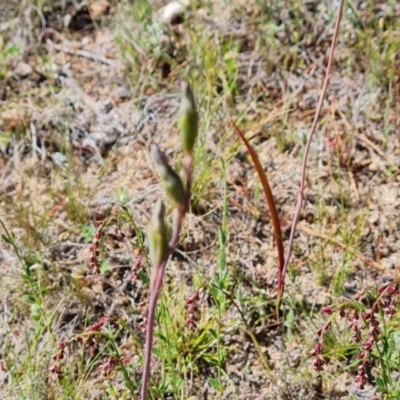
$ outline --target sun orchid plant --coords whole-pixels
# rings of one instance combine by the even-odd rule
[[[182,82],[181,113],[179,123],[181,143],[184,154],[182,164],[185,177],[185,183],[183,183],[178,173],[171,167],[166,156],[154,143],[150,148],[156,171],[169,198],[174,207],[172,214],[172,234],[168,239],[168,228],[165,220],[166,214],[166,207],[162,201],[158,200],[154,207],[153,214],[147,228],[147,234],[149,250],[149,257],[151,264],[151,291],[147,317],[145,352],[145,361],[142,378],[141,400],[147,400],[148,382],[150,373],[151,353],[155,320],[155,312],[160,290],[167,265],[170,257],[179,239],[183,219],[189,207],[191,192],[193,165],[193,152],[198,132],[198,114],[194,95],[191,86],[186,82]]]

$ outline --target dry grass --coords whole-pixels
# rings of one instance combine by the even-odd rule
[[[348,398],[359,395],[353,384],[353,350],[348,348],[346,330],[337,329],[332,339],[329,366],[319,375],[313,371],[309,352],[314,344],[314,334],[323,321],[318,309],[339,294],[357,298],[363,289],[396,277],[400,256],[400,174],[399,100],[400,72],[399,6],[395,1],[379,4],[360,0],[347,3],[329,88],[310,158],[305,202],[288,277],[282,324],[278,326],[273,319],[277,271],[276,255],[269,215],[248,155],[236,137],[228,121],[233,118],[251,140],[267,172],[287,240],[296,197],[305,136],[312,120],[325,71],[327,52],[333,30],[335,8],[327,2],[200,2],[184,13],[184,22],[170,27],[155,19],[161,2],[115,2],[107,9],[78,9],[68,0],[64,9],[49,1],[0,6],[0,217],[11,236],[0,241],[1,322],[0,327],[0,397],[10,399],[127,398],[131,395],[120,371],[103,378],[99,369],[109,348],[103,338],[91,353],[75,342],[66,352],[64,380],[59,381],[48,373],[59,343],[80,332],[106,314],[127,325],[114,341],[122,353],[134,355],[128,369],[134,394],[140,386],[143,335],[138,327],[143,318],[138,303],[148,300],[147,267],[142,268],[139,281],[130,280],[130,271],[139,251],[141,238],[155,200],[164,194],[151,165],[148,151],[151,141],[161,145],[172,159],[180,160],[176,122],[180,78],[192,82],[200,106],[201,136],[198,147],[192,211],[186,219],[183,238],[169,266],[159,316],[152,393],[153,398],[245,398],[278,399]],[[101,253],[103,274],[93,277],[88,266],[89,245],[96,223],[125,205],[131,219],[120,217],[125,242],[116,241],[116,222],[106,227]],[[185,299],[201,286],[199,331],[192,333],[185,326]],[[222,247],[218,234],[223,227],[224,201],[227,205],[226,242]],[[250,328],[259,346],[259,352],[245,329]],[[268,374],[260,350],[274,374]],[[221,166],[221,157],[226,161],[226,177]],[[71,19],[69,27],[60,29],[67,18]]]

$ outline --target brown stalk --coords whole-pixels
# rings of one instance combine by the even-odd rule
[[[298,197],[290,234],[286,257],[284,255],[283,245],[280,224],[271,190],[265,173],[256,153],[244,135],[235,123],[231,121],[237,133],[245,144],[250,154],[263,187],[266,198],[268,202],[273,224],[278,256],[278,263],[279,271],[277,289],[277,300],[278,298],[277,308],[279,308],[284,290],[284,282],[291,254],[298,221],[304,198],[305,181],[308,157],[312,140],[322,108],[322,106],[329,80],[335,47],[339,31],[341,16],[342,16],[344,0],[340,0],[334,32],[332,40],[326,72],[317,107],[306,145],[304,155],[301,171],[301,176]]]
[[[231,121],[237,133],[245,144],[252,159],[255,167],[260,179],[269,207],[273,225],[276,244],[278,255],[278,266],[279,270],[278,281],[278,289],[282,286],[281,280],[283,276],[282,272],[284,265],[284,253],[280,223],[271,189],[270,188],[267,177],[260,162],[257,154],[250,144],[247,139],[236,124],[232,121]]]

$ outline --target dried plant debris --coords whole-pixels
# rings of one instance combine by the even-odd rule
[[[149,267],[144,236],[156,200],[168,201],[152,165],[149,149],[153,143],[164,152],[174,170],[181,171],[179,138],[180,86],[182,78],[192,83],[201,116],[195,162],[191,205],[165,276],[162,299],[169,335],[155,337],[153,398],[195,398],[316,399],[375,398],[377,365],[368,366],[354,385],[357,355],[349,339],[351,334],[339,319],[324,336],[323,350],[310,356],[317,342],[316,332],[326,321],[319,311],[340,296],[369,305],[364,290],[397,282],[400,259],[400,100],[399,3],[359,0],[347,2],[328,90],[311,150],[305,192],[283,306],[282,325],[276,324],[274,303],[278,269],[271,222],[259,182],[245,149],[238,142],[229,121],[236,121],[257,152],[271,186],[286,244],[294,211],[304,147],[325,72],[337,4],[329,1],[234,1],[230,2],[106,1],[8,2],[0,6],[0,214],[2,238],[0,242],[0,398],[124,398],[137,396],[142,369],[141,350],[149,292]],[[100,353],[112,339],[121,353]],[[128,389],[122,371],[126,367],[135,386]],[[320,374],[312,369],[319,354],[324,360]],[[176,3],[173,17],[164,14],[170,3]],[[174,339],[168,359],[164,343]],[[173,382],[171,372],[177,365],[181,368]],[[77,341],[86,334],[94,341]],[[101,224],[101,238],[95,235]]]

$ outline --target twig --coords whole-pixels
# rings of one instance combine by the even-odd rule
[[[84,50],[75,49],[61,45],[56,44],[48,40],[47,42],[54,50],[72,55],[77,55],[81,57],[86,58],[90,60],[102,63],[109,66],[114,66],[115,62],[108,59],[107,58],[100,55],[95,54],[91,52]]]
[[[284,290],[284,285],[285,277],[292,251],[295,233],[304,198],[305,181],[308,157],[312,140],[321,111],[326,91],[328,85],[335,47],[336,42],[338,35],[343,9],[344,0],[340,0],[336,22],[327,66],[323,85],[312,125],[310,129],[310,132],[305,149],[301,172],[301,176],[298,197],[296,208],[292,224],[288,246],[284,264],[280,279],[278,279],[278,303],[280,303]]]
[[[389,159],[385,153],[374,143],[366,136],[362,133],[356,133],[356,136],[363,142],[370,147],[380,156],[385,160],[393,167],[396,169],[398,169],[399,168],[395,165],[394,165],[393,161]]]

